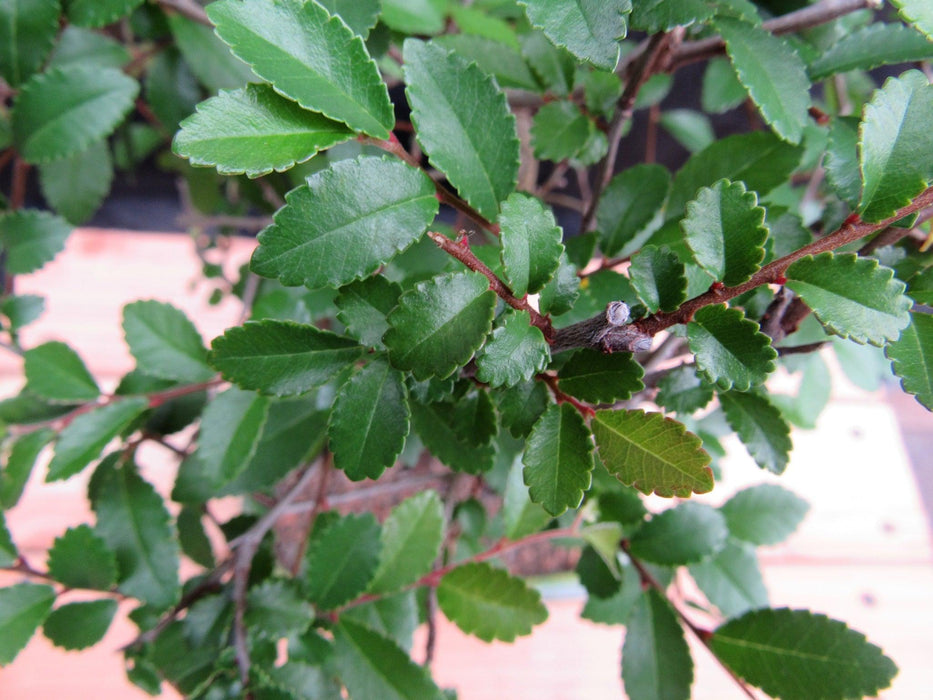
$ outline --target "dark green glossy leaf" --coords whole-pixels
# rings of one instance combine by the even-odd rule
[[[561,245],[562,231],[555,221],[552,211],[544,207],[540,200],[520,193],[512,193],[503,204],[500,220],[502,251],[501,255],[506,277],[514,294],[520,298],[529,293],[536,293],[551,279],[559,264],[559,259],[565,248]]]
[[[266,418],[269,406],[269,399],[254,392],[232,387],[213,398],[204,410],[201,421],[197,454],[203,468],[202,475],[217,487],[232,480],[246,468],[256,449]]]
[[[340,18],[332,17],[316,2],[257,0],[246,4],[235,0],[220,0],[208,6],[208,14],[219,37],[231,47],[234,54],[251,65],[255,73],[271,83],[277,91],[306,108],[347,124],[354,130],[379,138],[388,138],[395,121],[387,90],[362,40]]]
[[[55,431],[50,428],[41,428],[16,438],[9,450],[5,461],[0,467],[0,509],[10,509],[17,503],[28,481],[33,468],[39,455],[44,448],[55,436]]]
[[[925,60],[933,56],[933,43],[921,34],[902,25],[894,24],[875,23],[856,30],[843,36],[809,64],[808,69],[811,80],[815,81],[823,79],[835,74],[855,70],[869,70],[880,66]]]
[[[622,678],[626,694],[631,700],[687,700],[690,696],[690,687],[693,681],[693,664],[683,631],[668,602],[653,588],[638,598],[627,619],[625,639],[622,650]]]
[[[233,55],[226,44],[221,41],[210,27],[203,25],[185,17],[179,13],[170,13],[167,18],[175,42],[185,59],[185,62],[191,71],[210,93],[215,93],[222,89],[239,89],[246,83],[256,81],[256,76],[248,66]]]
[[[412,108],[411,119],[416,128],[417,137],[433,165],[443,172],[465,200],[489,220],[497,219],[499,205],[515,188],[518,170],[519,145],[515,130],[515,120],[509,109],[504,95],[491,77],[461,57],[447,52],[442,47],[408,38],[403,49],[407,96]]]
[[[627,31],[627,16],[632,10],[632,0],[578,0],[574,2],[556,2],[552,0],[522,0],[531,24],[543,31],[548,38],[557,45],[566,48],[578,58],[605,70],[614,70],[619,59],[619,41],[625,38]]]
[[[44,635],[57,646],[67,650],[83,649],[98,643],[106,633],[117,611],[118,603],[112,598],[92,601],[71,603],[59,606],[48,615],[43,626]]]
[[[666,247],[646,246],[632,257],[629,272],[630,279],[637,294],[649,312],[664,311],[674,311],[687,299],[687,279],[683,263]]]
[[[513,386],[523,381],[528,381],[535,374],[544,370],[550,359],[549,347],[540,329],[531,325],[528,314],[520,312],[508,312],[501,317],[499,323],[477,358],[477,379],[492,386]]]
[[[0,589],[0,664],[7,665],[13,661],[48,615],[55,600],[55,590],[50,586],[23,582]]]
[[[202,511],[196,507],[186,506],[180,510],[176,520],[179,542],[183,553],[194,562],[207,569],[211,569],[216,566],[211,543],[205,531],[202,521]]]
[[[561,255],[559,267],[553,277],[541,291],[539,295],[539,310],[543,313],[549,313],[553,315],[559,315],[565,313],[571,309],[579,296],[580,280],[577,274],[577,268],[568,260],[566,252]]]
[[[164,379],[194,383],[206,381],[212,378],[216,372],[206,363],[207,353],[200,334],[194,325],[182,311],[169,304],[153,300],[141,300],[126,305],[123,309],[123,331],[131,353],[148,375]]]
[[[759,467],[777,474],[783,473],[787,466],[792,445],[789,435],[790,429],[778,410],[763,395],[733,391],[720,393],[719,398],[729,424],[738,435]]]
[[[491,401],[486,392],[480,392],[472,397],[455,403],[439,402],[425,404],[416,401],[411,404],[413,426],[430,452],[441,461],[456,470],[474,474],[485,472],[493,467],[495,449],[491,442],[496,430],[495,416]]]
[[[809,510],[808,503],[790,491],[776,484],[761,484],[741,490],[724,503],[720,509],[725,517],[731,536],[757,546],[774,545],[784,541],[794,532]]]
[[[329,526],[312,541],[306,553],[307,568],[305,574],[309,599],[324,610],[330,610],[344,604],[362,593],[371,581],[377,567],[381,549],[380,526],[371,513],[345,516]]]
[[[691,351],[695,354],[698,370],[706,380],[725,390],[733,388],[739,391],[745,391],[754,386],[761,384],[774,369],[777,353],[771,346],[770,338],[759,330],[759,324],[745,317],[741,310],[719,305],[711,305],[699,309],[687,327],[688,340]]]
[[[652,517],[631,537],[629,547],[632,554],[639,559],[666,566],[678,566],[699,562],[721,550],[725,545],[729,533],[725,518],[721,512],[707,505],[691,502],[685,502]]]
[[[228,329],[225,334],[213,340],[209,361],[225,378],[244,388],[280,396],[301,394],[326,383],[351,364],[360,356],[362,349],[356,342],[313,326],[284,321],[265,320],[248,322],[242,326]]]
[[[58,34],[60,9],[58,0],[7,0],[0,4],[0,75],[11,87],[16,88],[39,69],[52,47]]]
[[[655,400],[658,405],[668,410],[681,414],[691,414],[705,407],[713,397],[714,392],[713,387],[698,376],[695,368],[690,366],[681,366],[673,369],[660,379],[658,383],[659,390]]]
[[[586,348],[575,352],[558,373],[560,390],[590,403],[609,403],[619,400],[625,400],[645,388],[642,379],[645,370],[633,359],[633,354],[620,352],[609,354]]]
[[[29,274],[39,269],[54,258],[64,247],[65,241],[73,229],[64,219],[46,212],[30,209],[19,209],[0,214],[0,248],[5,254],[5,269],[8,274]]]
[[[598,229],[601,233],[600,247],[607,256],[614,256],[629,248],[628,244],[637,238],[659,214],[667,198],[672,182],[667,168],[653,164],[641,164],[628,169],[614,176],[600,200],[596,215]]]
[[[82,224],[92,217],[110,190],[114,172],[109,147],[104,139],[91,145],[83,151],[61,159],[50,161],[39,166],[40,183],[44,197],[55,210],[68,221],[76,225]]]
[[[536,30],[520,36],[522,53],[540,84],[539,90],[545,90],[559,96],[565,96],[569,94],[573,86],[576,63],[572,55],[568,52],[552,44],[542,32]]]
[[[57,401],[74,403],[92,401],[98,397],[100,392],[96,382],[77,353],[63,342],[51,341],[30,349],[24,353],[24,371],[27,382],[27,390],[38,396]]]
[[[390,281],[383,275],[377,275],[340,288],[339,293],[335,300],[338,311],[337,317],[346,327],[348,334],[356,338],[365,346],[383,349],[382,337],[388,329],[387,316],[397,304],[402,291],[400,286]]]
[[[914,311],[911,315],[911,323],[902,331],[898,340],[888,344],[885,349],[885,354],[891,361],[894,374],[901,379],[901,386],[905,392],[914,395],[919,402],[929,410],[933,412],[933,315]]]
[[[399,590],[428,573],[436,560],[444,537],[444,515],[443,504],[436,491],[422,491],[394,507],[383,524],[380,537],[382,545],[377,569],[368,587],[368,592],[383,593]]]
[[[107,590],[116,583],[118,574],[116,557],[105,541],[92,530],[90,526],[83,524],[67,530],[60,536],[56,538],[49,552],[48,565],[49,574],[53,579],[70,588]]]
[[[68,0],[65,4],[67,16],[70,22],[80,26],[89,27],[101,27],[129,14],[133,9],[142,4],[143,0]]]
[[[259,235],[259,245],[251,258],[251,269],[262,276],[276,278],[286,285],[304,285],[314,288],[326,285],[339,286],[367,276],[415,241],[430,225],[438,209],[434,185],[423,173],[399,161],[374,157],[362,157],[355,160],[340,161],[308,179],[307,184],[288,193],[285,206],[276,213],[274,223]]]
[[[247,596],[244,622],[251,634],[261,638],[276,640],[291,635],[300,635],[306,630],[314,618],[313,608],[303,597],[293,579],[270,579],[250,589]]]

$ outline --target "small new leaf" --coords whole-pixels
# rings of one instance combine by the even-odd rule
[[[453,569],[442,578],[437,590],[438,605],[445,615],[465,633],[474,635],[487,642],[495,640],[511,642],[518,636],[530,634],[534,625],[542,623],[547,617],[547,611],[537,590],[527,586],[524,581],[486,563],[468,563]]]
[[[746,391],[752,387],[761,384],[774,369],[777,355],[768,336],[760,331],[758,323],[745,317],[741,310],[719,305],[709,305],[698,310],[687,327],[689,348],[696,356],[697,367],[706,380],[725,390],[733,388],[739,391]]]

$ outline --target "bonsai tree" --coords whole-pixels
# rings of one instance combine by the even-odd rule
[[[413,628],[442,615],[479,639],[512,641],[548,617],[539,593],[501,557],[544,542],[572,549],[588,597],[582,616],[625,629],[620,678],[630,698],[689,698],[693,672],[685,635],[696,635],[750,697],[752,686],[782,698],[874,696],[892,682],[896,664],[861,634],[818,611],[770,608],[755,550],[792,534],[808,506],[781,485],[756,485],[710,506],[689,497],[715,491],[722,435],[736,433],[759,468],[780,475],[790,462],[790,424],[810,427],[827,399],[825,353],[867,343],[883,354],[905,391],[933,409],[933,258],[928,251],[933,200],[933,88],[922,62],[933,56],[933,18],[927,0],[899,0],[881,14],[872,0],[518,0],[219,0],[204,8],[183,0],[0,0],[0,161],[8,187],[0,220],[4,291],[0,304],[4,350],[23,356],[24,388],[3,401],[2,509],[14,509],[33,468],[53,483],[93,469],[87,493],[95,518],[56,537],[44,566],[18,555],[14,533],[0,519],[0,565],[23,578],[0,590],[0,663],[10,664],[37,629],[66,650],[99,642],[123,600],[138,601],[130,615],[140,631],[125,647],[129,680],[155,695],[164,681],[189,697],[447,697],[430,676],[432,648],[411,650]],[[43,311],[41,297],[16,294],[15,280],[46,264],[107,194],[113,174],[149,155],[180,176],[205,268],[216,298],[240,298],[245,321],[206,344],[182,311],[158,300],[136,300],[123,310],[123,332],[138,367],[106,392],[65,340],[24,347],[19,331]],[[138,448],[150,440],[173,447],[180,463],[171,493],[159,493],[141,474]],[[261,228],[250,263],[232,279],[218,262],[224,236]],[[665,107],[673,77],[702,65],[701,110]],[[685,568],[718,624],[704,628],[670,583]],[[778,368],[807,377],[796,396],[770,395],[764,385]],[[663,134],[690,155],[675,169],[654,162]],[[242,495],[242,514],[220,521],[214,500]],[[742,126],[717,140],[710,116],[726,112]],[[33,172],[52,212],[25,206]],[[72,588],[97,592],[91,601],[59,602]],[[865,71],[897,64],[880,87]],[[180,581],[180,557],[198,566]],[[637,111],[645,131],[629,132]]]

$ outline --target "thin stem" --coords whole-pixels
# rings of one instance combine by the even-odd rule
[[[213,25],[202,7],[192,0],[158,0],[157,2],[165,8],[175,11],[182,16],[209,27],[213,27]]]

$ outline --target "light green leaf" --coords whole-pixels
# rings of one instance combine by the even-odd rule
[[[101,32],[71,24],[63,29],[45,69],[62,67],[68,64],[98,65],[102,67],[121,68],[131,60],[130,52],[126,46],[113,38]]]
[[[0,568],[9,567],[13,566],[17,561],[19,554],[6,525],[5,513],[0,510]]]
[[[340,288],[335,304],[338,310],[337,317],[344,325],[348,334],[360,341],[363,345],[379,349],[384,349],[382,338],[388,328],[387,316],[395,308],[402,291],[399,285],[390,281],[384,275],[376,275]]]
[[[418,493],[394,507],[383,524],[380,537],[382,542],[378,566],[367,590],[372,593],[386,593],[402,589],[430,571],[439,553],[444,535],[444,513],[443,504],[435,491],[428,490]]]
[[[793,291],[809,306],[828,332],[857,342],[880,346],[897,339],[900,333],[910,322],[911,299],[903,294],[907,285],[894,277],[892,269],[878,265],[876,260],[858,256],[853,253],[837,254],[826,252],[814,257],[808,255],[789,266],[785,274],[788,280],[786,286]]]
[[[730,110],[738,106],[747,99],[747,92],[736,76],[735,71],[730,61],[724,58],[714,58],[708,62],[703,79],[701,97],[701,105],[704,112],[720,114]]]
[[[710,457],[701,447],[702,443],[697,436],[686,431],[685,426],[658,413],[646,413],[640,410],[599,410],[592,421],[592,428],[601,461],[610,473],[622,482],[646,494],[656,493],[666,497],[676,496],[686,497],[693,493],[707,493],[713,488],[713,476],[709,467]]]
[[[909,71],[896,78],[889,78],[864,109],[859,141],[861,167],[863,183],[859,212],[865,221],[880,221],[894,214],[896,210],[906,205],[933,181],[933,138],[928,127],[933,110],[933,88],[924,74],[918,71]]]
[[[669,109],[661,113],[659,124],[685,148],[692,153],[701,151],[716,140],[715,134],[709,117],[701,112],[690,109]]]
[[[783,39],[776,36],[759,26],[730,17],[718,16],[715,21],[716,28],[721,34],[739,80],[746,88],[764,118],[780,137],[792,143],[799,143],[809,119],[808,110],[810,103],[809,91],[810,83],[804,62],[793,48]]]
[[[730,426],[737,434],[759,467],[777,474],[783,473],[787,466],[792,445],[790,438],[790,428],[776,408],[762,395],[737,391],[719,393],[720,402]]]
[[[658,384],[659,390],[654,401],[661,407],[679,414],[691,414],[705,407],[713,397],[714,392],[713,387],[698,376],[695,368],[690,366],[680,366],[673,369],[659,380]]]
[[[667,247],[646,246],[632,257],[629,272],[631,282],[640,299],[646,306],[649,312],[664,311],[674,311],[687,299],[687,280],[684,265]]]
[[[587,61],[604,70],[614,70],[619,59],[619,41],[625,38],[627,31],[627,16],[632,10],[632,0],[577,0],[573,2],[564,2],[560,0],[523,0],[519,3],[524,6],[532,25],[542,30],[552,42],[567,49],[582,61]]]
[[[119,573],[119,588],[124,594],[135,597],[159,610],[164,609],[176,602],[180,593],[178,574],[179,563],[177,542],[164,501],[151,485],[140,477],[134,464],[128,463],[116,468],[105,462],[103,474],[95,474],[96,491],[91,502],[97,516],[96,532],[116,554]]]
[[[512,292],[520,298],[529,293],[536,293],[551,279],[559,264],[559,259],[564,250],[561,228],[556,224],[552,211],[544,206],[539,199],[520,193],[512,193],[503,204],[500,220],[502,250],[501,255],[506,276]]]
[[[216,486],[229,482],[241,473],[248,465],[256,449],[269,407],[269,399],[252,391],[246,391],[233,387],[215,396],[204,410],[201,421],[197,454],[203,469],[202,475]]]
[[[735,286],[747,281],[760,267],[765,255],[764,244],[768,236],[768,228],[764,225],[765,209],[759,206],[756,193],[747,191],[744,184],[723,179],[711,186],[701,188],[695,199],[687,204],[687,214],[682,223],[687,243],[700,266],[727,286]]]
[[[741,310],[720,305],[711,305],[699,309],[691,322],[686,325],[690,350],[696,355],[696,363],[701,376],[723,390],[734,389],[744,391],[763,383],[775,367],[776,352],[771,346],[771,339],[759,330],[758,323],[745,317]]]
[[[310,325],[299,324],[287,321],[264,320],[247,322],[242,326],[228,329],[225,334],[213,340],[209,361],[226,379],[246,389],[251,389],[278,396],[286,396],[302,394],[333,379],[338,373],[347,368],[360,356],[362,349],[356,342]]]
[[[828,181],[839,198],[853,208],[857,207],[862,187],[858,153],[859,123],[855,117],[837,117],[832,121],[828,146],[824,162]]]
[[[34,76],[22,86],[13,108],[13,127],[14,137],[23,158],[31,163],[44,163],[85,151],[88,147],[111,133],[131,109],[139,89],[138,83],[117,69],[88,66],[71,65]]]
[[[566,252],[561,255],[558,269],[552,278],[539,294],[539,310],[543,313],[548,313],[554,315],[559,315],[570,310],[573,306],[580,294],[580,279],[577,274],[577,268],[569,261]]]
[[[66,13],[70,22],[83,27],[102,27],[130,14],[133,9],[142,4],[143,0],[68,0],[65,4]]]
[[[443,700],[444,695],[429,676],[425,669],[413,661],[408,654],[392,640],[347,616],[342,615],[334,633],[334,649],[333,664],[352,698],[378,698],[382,700],[410,700],[414,698],[426,700]]]
[[[365,39],[378,20],[381,11],[380,0],[317,0],[332,15],[337,15],[356,33]]]
[[[688,25],[705,20],[713,16],[716,10],[716,6],[702,0],[640,0],[634,4],[630,27],[637,30],[642,30],[652,33],[668,30],[681,25]]]
[[[544,370],[550,359],[549,346],[539,328],[532,326],[528,314],[521,312],[506,312],[477,357],[477,379],[491,386],[513,386],[521,382],[530,380],[533,375]]]
[[[77,353],[63,342],[51,341],[27,350],[23,356],[27,390],[38,396],[55,401],[78,403],[92,401],[99,396],[100,390],[95,380]]]
[[[252,587],[247,594],[246,608],[244,622],[251,634],[262,639],[276,640],[293,635],[299,635],[305,632],[314,618],[314,609],[304,598],[298,588],[294,579],[267,579],[262,584]]]
[[[848,628],[844,623],[810,611],[781,608],[752,611],[719,627],[710,640],[712,651],[739,676],[773,696],[788,700],[808,700],[815,697],[840,698],[875,696],[879,690],[887,688],[897,671],[895,664],[876,646],[868,642],[864,635]]]
[[[47,618],[55,599],[55,590],[50,586],[24,582],[0,589],[0,665],[9,665],[26,645],[39,625]]]
[[[334,465],[354,481],[378,478],[385,469],[392,466],[402,450],[410,428],[410,409],[408,403],[406,386],[400,373],[390,367],[386,361],[380,358],[372,361],[357,373],[340,388],[333,405],[328,431],[330,448],[334,457]]]
[[[516,134],[514,117],[509,110],[505,95],[498,87],[493,78],[459,56],[449,53],[439,46],[407,38],[403,47],[406,94],[412,109],[411,117],[419,141],[434,166],[444,173],[463,198],[490,222],[498,218],[499,205],[515,188],[518,171],[519,144]]]
[[[411,652],[414,633],[420,624],[418,589],[412,589],[397,593],[377,597],[373,600],[348,608],[341,613],[343,619],[351,619],[367,626],[373,631],[395,642],[406,651]]]
[[[0,75],[11,87],[16,88],[39,69],[52,47],[58,34],[60,9],[58,0],[7,0],[0,4]]]
[[[458,34],[446,34],[435,38],[434,43],[465,58],[469,61],[474,62],[486,73],[494,76],[502,88],[517,88],[538,92],[539,86],[530,68],[516,46],[491,38],[468,33]],[[459,8],[463,11],[469,8]]]
[[[631,536],[629,546],[632,555],[639,559],[666,566],[679,566],[701,561],[721,550],[725,545],[729,534],[725,518],[720,511],[707,505],[693,502],[684,502],[653,517]]]
[[[197,79],[212,93],[225,89],[241,88],[245,82],[256,82],[256,76],[250,67],[231,54],[228,46],[221,41],[210,27],[201,24],[185,17],[179,13],[170,13],[167,17],[175,42],[184,57],[185,62]]]
[[[627,619],[625,639],[622,650],[622,678],[627,697],[633,700],[688,700],[693,679],[693,663],[681,626],[666,600],[653,588],[638,598]]]
[[[933,43],[921,34],[909,28],[899,24],[874,23],[856,30],[841,37],[831,45],[820,55],[810,62],[808,69],[810,79],[814,81],[821,80],[835,74],[855,70],[869,70],[880,66],[926,60],[933,56]]]
[[[45,297],[34,294],[12,294],[5,297],[0,303],[0,314],[6,316],[9,322],[9,327],[14,333],[38,319],[45,310]]]
[[[558,372],[559,388],[570,395],[592,403],[611,403],[618,400],[626,400],[644,388],[642,380],[645,371],[633,358],[631,353],[618,352],[609,354],[593,349],[585,348],[576,351]]]
[[[393,30],[407,34],[429,35],[438,33],[443,30],[446,11],[446,3],[442,0],[382,0],[382,11],[381,20]]]
[[[0,467],[0,509],[10,509],[18,502],[27,483],[33,468],[42,450],[56,435],[55,431],[50,428],[42,428],[22,435],[13,441],[8,453],[6,460]]]
[[[913,312],[911,316],[911,323],[902,331],[898,340],[889,343],[885,349],[885,354],[892,362],[891,366],[895,375],[901,379],[901,386],[905,392],[915,396],[919,402],[929,410],[933,412],[933,316],[920,312]]]
[[[585,147],[595,131],[595,126],[588,117],[583,114],[579,107],[569,100],[550,102],[541,107],[534,116],[531,132],[535,158],[558,162],[577,157]]]
[[[569,94],[573,87],[576,64],[574,57],[567,51],[556,46],[548,40],[542,32],[534,30],[520,36],[522,53],[540,84],[539,90],[550,92],[558,96],[565,96]]]
[[[8,275],[29,274],[39,269],[54,258],[64,247],[65,241],[73,228],[63,219],[48,212],[31,209],[19,209],[0,214],[0,248],[5,254],[5,269]]]
[[[607,256],[614,256],[631,247],[627,245],[646,229],[659,214],[667,199],[671,184],[670,174],[666,168],[655,164],[639,164],[614,176],[600,199],[596,215],[597,226],[601,234],[600,247]]]
[[[353,133],[345,124],[331,120],[321,114],[303,109],[296,103],[279,96],[270,85],[251,84],[241,89],[226,91],[198,105],[197,112],[183,120],[173,142],[173,152],[189,159],[193,165],[216,167],[219,173],[227,175],[244,173],[253,178],[275,171],[284,171],[309,159],[319,152],[353,137]]]
[[[486,563],[469,563],[454,568],[442,578],[437,590],[438,605],[445,615],[465,633],[474,635],[487,642],[495,640],[511,642],[518,636],[530,634],[534,625],[544,622],[547,617],[547,611],[538,592],[528,586],[524,581]]]
[[[689,572],[711,604],[716,606],[725,617],[734,617],[752,609],[768,606],[768,597],[754,548],[750,545],[730,540],[722,550],[706,560],[689,565]]]
[[[107,590],[117,582],[117,564],[114,552],[108,547],[106,542],[93,531],[90,526],[83,524],[76,527],[70,528],[57,538],[49,551],[48,566],[49,575],[55,580],[70,588]]]
[[[40,185],[46,201],[62,216],[71,223],[79,225],[91,218],[109,192],[113,177],[113,164],[107,142],[103,140],[93,144],[85,150],[62,159],[46,162],[39,166]]]
[[[434,184],[424,173],[396,160],[376,157],[361,157],[355,160],[340,161],[309,178],[306,184],[286,194],[286,205],[276,213],[273,224],[258,235],[259,245],[251,258],[251,269],[257,274],[278,279],[287,286],[303,285],[313,288],[329,285],[340,286],[369,275],[419,238],[433,220],[438,210]]]
[[[900,16],[912,24],[929,38],[933,42],[933,9],[923,0],[892,0],[892,4],[898,8]]]
[[[78,473],[99,456],[106,445],[132,423],[149,405],[148,399],[143,397],[135,397],[122,399],[93,409],[74,418],[61,432],[55,447],[55,452],[49,464],[46,478],[47,482],[66,479]]]
[[[92,601],[71,603],[59,606],[48,615],[43,626],[44,635],[57,646],[67,650],[77,650],[86,648],[98,643],[105,635],[117,611],[118,603],[113,599],[102,599]]]
[[[460,399],[456,404],[439,401],[427,404],[414,401],[411,406],[413,426],[429,451],[443,463],[458,471],[477,474],[487,471],[493,467],[495,451],[492,441],[497,429],[494,410],[487,392],[481,391],[466,399]]]
[[[381,551],[380,526],[371,513],[346,515],[328,526],[311,542],[306,553],[307,568],[305,574],[308,598],[323,610],[331,610],[348,602],[365,591],[375,573]]]
[[[797,528],[809,509],[808,503],[790,491],[776,484],[762,484],[742,489],[719,508],[725,517],[732,537],[757,546],[775,545],[787,539]]]
[[[497,296],[488,288],[488,281],[483,275],[473,272],[458,272],[439,276],[417,285],[400,297],[398,306],[388,317],[389,328],[383,339],[389,350],[389,359],[393,366],[408,371],[421,380],[435,376],[443,379],[468,361],[483,342],[491,326]]]
[[[559,515],[569,508],[577,508],[582,501],[584,492],[591,486],[593,465],[593,447],[589,431],[578,411],[568,403],[551,405],[537,421],[527,441],[523,458],[525,483],[529,488],[529,494],[533,502],[539,503],[553,516]]]
[[[340,18],[332,17],[317,3],[298,0],[255,0],[247,4],[236,0],[220,0],[208,6],[207,11],[218,35],[238,57],[251,65],[256,74],[270,82],[277,91],[306,108],[347,124],[354,130],[382,139],[388,138],[395,121],[387,90],[360,36],[353,33]]]
[[[183,312],[170,304],[152,300],[140,300],[124,306],[122,324],[125,337],[131,353],[140,367],[144,367],[146,374],[164,379],[194,383],[206,381],[212,378],[216,372],[206,363],[207,353],[200,334],[194,325]]]
[[[530,497],[528,488],[523,479],[523,466],[520,455],[515,457],[510,468],[504,492],[501,512],[504,526],[504,533],[507,538],[515,540],[536,532],[541,529],[551,520],[551,516],[545,511],[541,505],[533,502]]]

